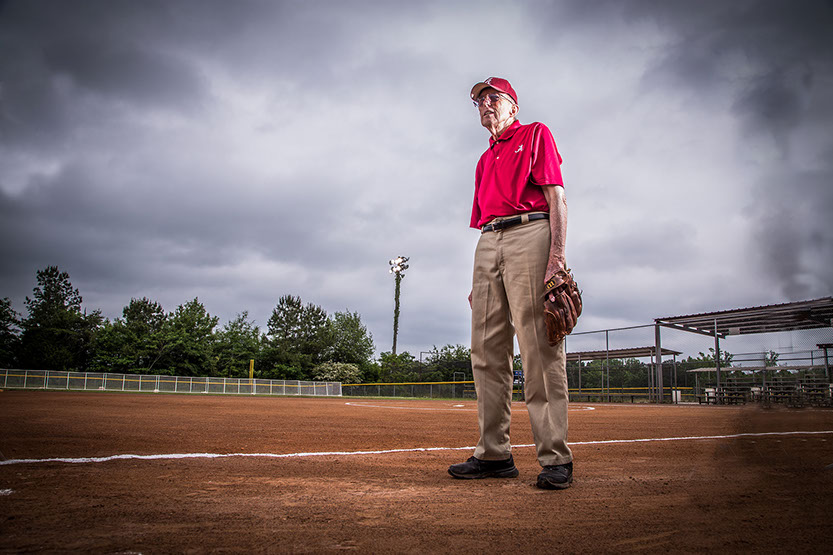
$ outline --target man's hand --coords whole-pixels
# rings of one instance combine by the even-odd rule
[[[549,344],[553,346],[562,341],[573,329],[582,311],[582,304],[581,293],[569,269],[562,268],[549,278],[546,283],[546,290],[544,302],[545,320]]]

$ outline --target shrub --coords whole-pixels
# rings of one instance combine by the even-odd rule
[[[325,362],[315,367],[313,371],[313,379],[317,381],[326,381],[348,383],[359,383],[361,380],[361,372],[357,364],[349,363],[345,363]]]

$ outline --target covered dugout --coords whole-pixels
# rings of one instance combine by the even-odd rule
[[[645,347],[637,347],[618,349],[611,349],[592,351],[568,352],[566,357],[568,362],[579,362],[578,369],[578,392],[582,394],[581,369],[581,362],[598,360],[650,358],[650,368],[655,368],[655,363],[656,347],[652,346]],[[649,398],[653,399],[662,400],[661,392],[654,383],[655,375],[649,377]],[[668,349],[661,349],[662,356],[672,356],[676,365],[676,356],[682,354],[681,352]],[[608,401],[610,400],[610,385],[609,368],[606,368],[607,375]]]
[[[656,350],[661,349],[661,328],[665,327],[688,332],[714,337],[715,349],[717,387],[721,387],[720,340],[730,335],[758,334],[824,328],[833,328],[833,296],[812,300],[688,315],[659,318],[655,318]],[[824,348],[825,371],[828,382],[832,379],[827,355],[829,344],[822,344],[819,348]],[[657,365],[656,385],[662,394],[662,362],[660,358]]]

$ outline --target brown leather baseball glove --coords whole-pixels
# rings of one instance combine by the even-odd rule
[[[582,304],[581,293],[570,269],[561,269],[547,280],[545,297],[544,301],[545,321],[547,327],[548,341],[552,346],[556,345],[571,333],[582,311]]]

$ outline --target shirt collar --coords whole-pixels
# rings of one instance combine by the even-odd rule
[[[501,141],[505,141],[511,138],[517,130],[517,129],[521,127],[521,123],[516,119],[501,135],[497,140],[490,136],[489,143],[491,148],[496,142]]]

